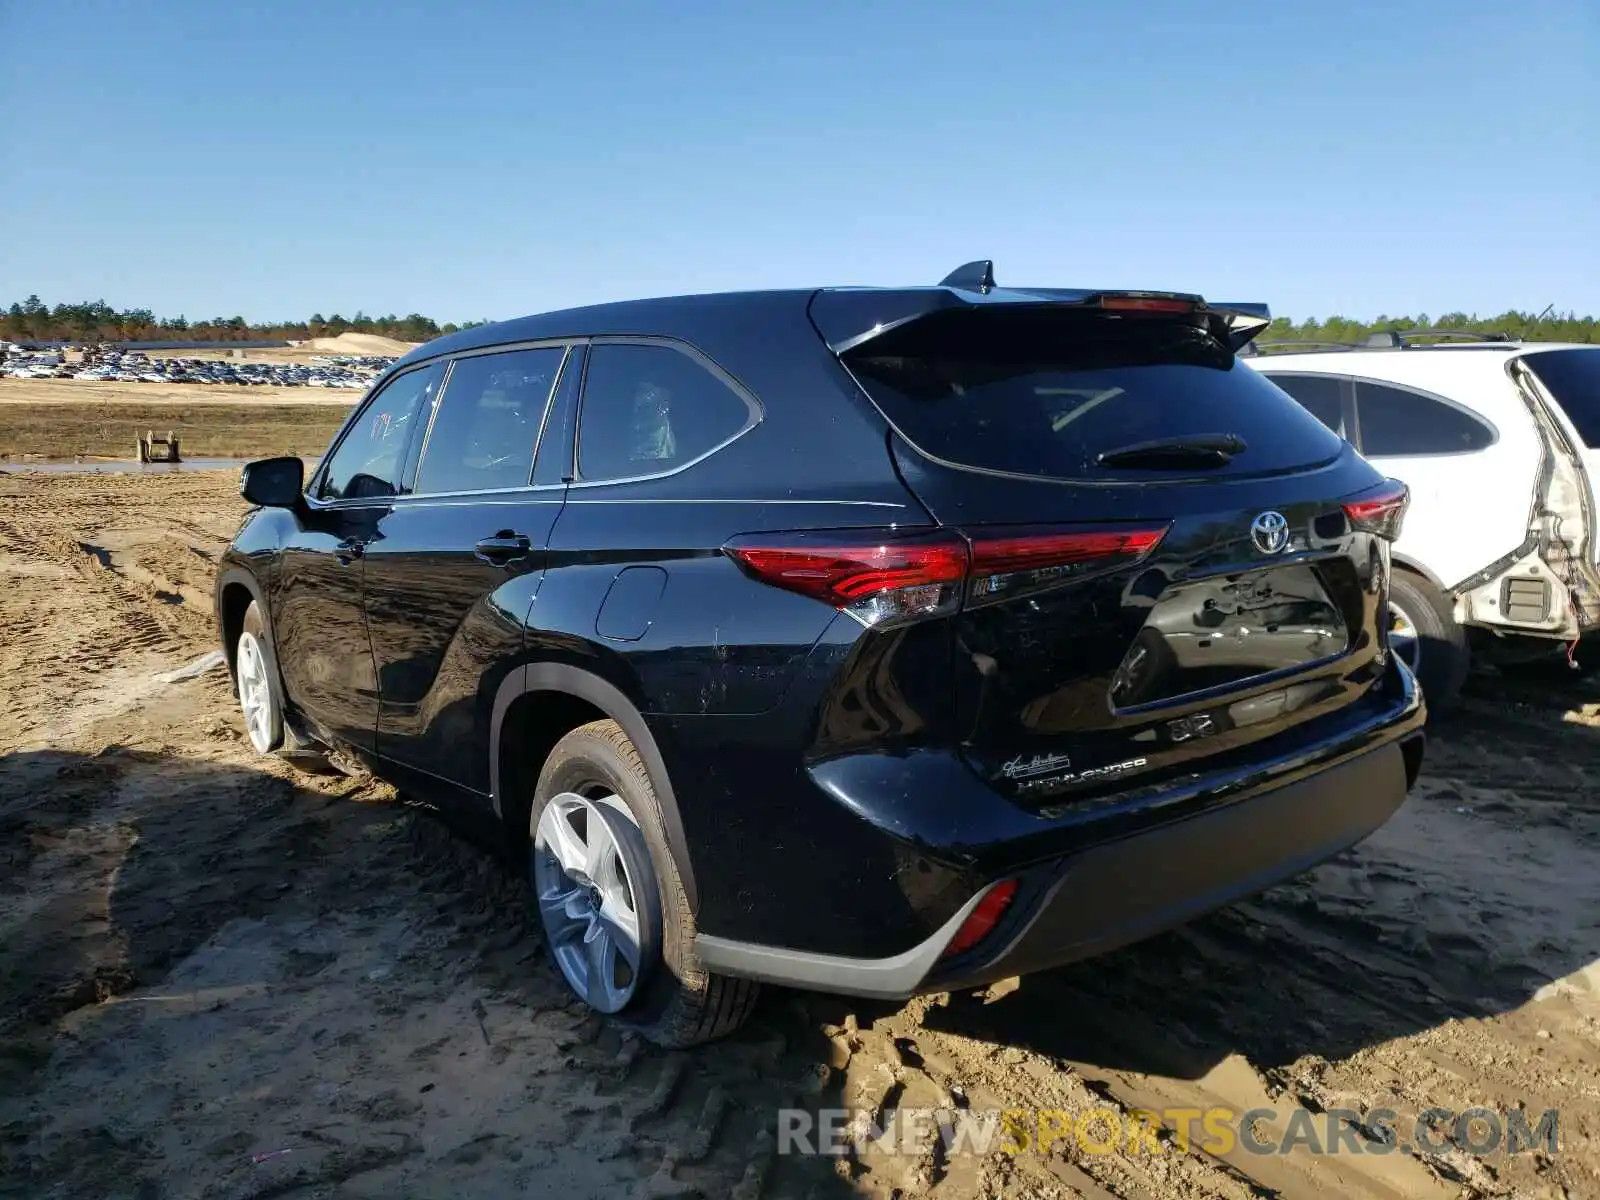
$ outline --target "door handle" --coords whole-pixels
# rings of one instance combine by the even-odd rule
[[[478,541],[475,546],[475,555],[480,559],[498,566],[525,557],[531,549],[531,541],[527,536],[507,531],[502,531],[494,536]]]
[[[365,543],[363,539],[353,538],[346,538],[336,545],[334,553],[341,564],[347,565],[354,560],[363,556]]]

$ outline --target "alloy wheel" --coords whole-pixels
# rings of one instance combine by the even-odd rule
[[[1422,653],[1421,637],[1415,624],[1405,612],[1391,601],[1388,605],[1388,639],[1391,650],[1414,674],[1420,669]]]
[[[265,656],[261,646],[255,635],[246,631],[239,639],[237,655],[237,669],[239,698],[249,740],[257,753],[266,754],[272,749],[272,698]]]
[[[627,1006],[637,993],[650,949],[641,944],[640,898],[655,882],[641,877],[648,869],[637,855],[628,855],[621,840],[637,836],[621,798],[611,793],[591,799],[572,791],[551,798],[536,825],[531,867],[537,906],[552,956],[572,989],[595,1010],[612,1015]]]

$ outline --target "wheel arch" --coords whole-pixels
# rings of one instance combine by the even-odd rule
[[[261,611],[269,639],[272,639],[272,619],[263,588],[253,574],[242,568],[234,567],[223,570],[218,577],[215,589],[216,622],[229,673],[236,679],[237,642],[240,635],[245,614],[252,602],[256,603]]]
[[[1453,600],[1453,592],[1437,575],[1412,556],[1396,552],[1391,550],[1391,561],[1393,565],[1402,568],[1426,581],[1447,600]]]
[[[533,783],[555,743],[566,733],[593,720],[615,720],[635,746],[649,774],[658,803],[661,823],[676,863],[691,912],[698,912],[698,898],[692,863],[676,799],[660,748],[638,708],[617,685],[584,669],[564,663],[535,662],[512,671],[499,685],[492,712],[490,735],[490,794],[495,814],[512,830],[508,819],[522,803],[506,791],[525,791],[530,804]]]

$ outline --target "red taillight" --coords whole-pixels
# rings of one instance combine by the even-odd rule
[[[951,532],[909,537],[882,530],[864,530],[859,533],[754,535],[734,539],[723,548],[746,572],[761,581],[831,604],[870,626],[894,619],[938,615],[959,608],[960,586],[966,575],[970,555],[966,543]]]
[[[1016,530],[967,529],[966,536],[947,530],[910,534],[880,529],[851,531],[756,534],[733,538],[723,549],[746,573],[763,582],[830,604],[870,627],[893,621],[952,614],[960,608],[964,594],[973,603],[1017,593],[1022,588],[1064,582],[1139,560],[1158,545],[1166,533],[1165,525],[1085,530],[1035,529]]]
[[[1099,305],[1104,310],[1173,313],[1188,313],[1196,310],[1196,303],[1190,300],[1166,297],[1152,297],[1132,295],[1108,295],[1100,298]]]
[[[968,591],[970,599],[978,600],[1013,591],[1020,587],[1078,577],[1111,566],[1124,565],[1150,554],[1165,536],[1167,525],[1132,528],[1076,531],[1036,531],[1003,535],[971,530],[973,563]]]
[[[1018,887],[1017,881],[1009,879],[995,884],[982,898],[962,924],[943,952],[945,957],[961,954],[975,946],[991,933],[1011,903]]]
[[[1399,537],[1409,502],[1408,487],[1401,481],[1390,479],[1374,487],[1344,500],[1342,506],[1351,527],[1360,531],[1373,533],[1392,541]]]

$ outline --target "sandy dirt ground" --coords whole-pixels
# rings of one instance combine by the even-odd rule
[[[39,458],[71,460],[75,455],[133,459],[137,440],[151,430],[162,438],[170,431],[179,437],[185,458],[253,458],[281,454],[320,455],[362,393],[354,390],[179,384],[147,384],[66,380],[27,380],[0,378],[0,460]]]
[[[584,1014],[567,996],[526,914],[523,885],[493,858],[378,784],[340,775],[306,775],[249,753],[222,670],[208,669],[211,566],[240,512],[232,473],[159,476],[0,476],[0,1184],[0,1194],[35,1197],[519,1196],[1228,1197],[1600,1197],[1600,697],[1577,684],[1506,687],[1480,679],[1462,714],[1437,727],[1420,788],[1392,823],[1339,861],[1190,927],[1101,960],[984,992],[884,1006],[771,990],[749,1026],[727,1042],[685,1053],[661,1053]],[[837,1157],[780,1153],[780,1109],[849,1109],[883,1126],[916,1109],[946,1109],[957,1122],[1006,1108],[1123,1121],[1142,1108],[1167,1114],[1155,1141],[1091,1131],[1018,1152],[864,1145]],[[1181,1109],[1251,1111],[1262,1140],[1292,1132],[1299,1112],[1353,1111],[1366,1152],[1258,1154],[1204,1135],[1183,1150]],[[1473,1132],[1422,1146],[1410,1124],[1423,1109],[1559,1112],[1557,1152],[1486,1149]],[[1377,1112],[1399,1114],[1386,1143]]]

